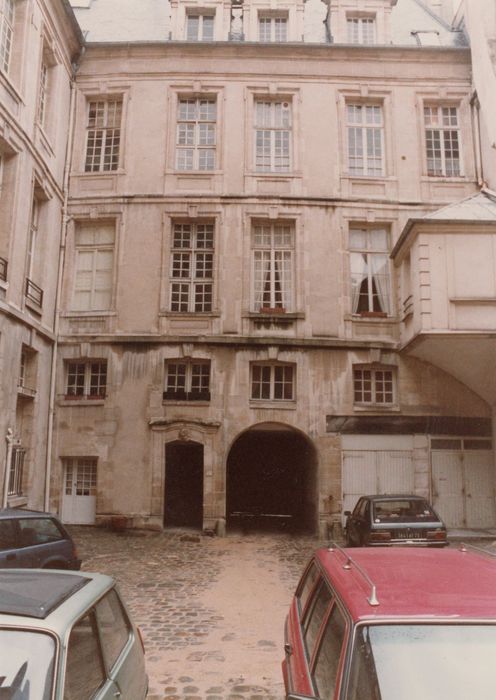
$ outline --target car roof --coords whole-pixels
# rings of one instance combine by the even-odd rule
[[[431,549],[427,548],[400,547],[343,549],[334,547],[318,550],[315,556],[355,621],[367,619],[381,620],[393,616],[397,618],[415,618],[423,620],[441,619],[454,620],[458,619],[491,620],[496,623],[496,560],[489,556],[462,548]],[[372,585],[379,605],[371,604]]]
[[[0,571],[0,616],[7,618],[11,616],[41,620],[46,620],[50,615],[54,615],[65,603],[72,602],[68,607],[83,611],[87,604],[104,593],[106,589],[113,585],[113,579],[106,575],[77,572],[66,572],[29,569],[11,569]]]
[[[44,517],[48,517],[58,519],[52,513],[40,511],[27,510],[14,508],[0,508],[0,519],[5,518]]]

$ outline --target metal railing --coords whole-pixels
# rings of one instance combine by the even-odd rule
[[[3,281],[7,281],[7,276],[8,262],[5,258],[1,257],[0,258],[0,280]]]
[[[24,448],[15,445],[12,450],[10,470],[9,474],[8,491],[8,496],[22,495],[23,472],[24,468],[24,462],[26,451]]]
[[[43,301],[43,290],[37,285],[28,278],[26,278],[25,293],[25,297],[41,308]]]

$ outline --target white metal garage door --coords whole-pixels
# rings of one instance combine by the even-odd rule
[[[489,440],[432,439],[431,447],[433,505],[449,528],[487,528],[496,526],[494,459]]]
[[[411,438],[407,436],[351,436],[343,440],[343,465],[342,469],[343,501],[342,510],[352,510],[360,496],[370,494],[414,493],[414,478],[413,455],[411,447]],[[345,449],[354,446],[359,449]],[[367,444],[370,449],[364,449]]]

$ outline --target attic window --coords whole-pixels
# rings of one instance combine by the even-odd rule
[[[439,31],[435,30],[424,30],[420,31],[412,31],[411,34],[415,37],[416,41],[419,46],[440,46],[440,36]]]

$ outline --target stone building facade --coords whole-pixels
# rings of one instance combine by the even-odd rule
[[[83,39],[71,8],[61,0],[4,0],[0,5],[0,369],[0,479],[3,505],[28,505],[41,509],[48,504],[47,474],[51,463],[51,427],[50,408],[55,372],[56,319],[59,254],[66,203],[64,176],[67,168],[67,145],[69,136],[73,67],[79,54]]]
[[[484,210],[480,255],[490,267],[494,203],[491,192],[480,193],[481,177],[469,47],[462,27],[453,27],[424,2],[409,0],[247,2],[148,0],[138,5],[122,0],[116,17],[112,0],[73,0],[72,5],[86,37],[85,53],[78,66],[69,143],[70,169],[56,333],[57,345],[49,504],[66,522],[93,523],[120,518],[135,527],[191,526],[219,531],[249,522],[323,533],[342,523],[343,512],[364,492],[415,492],[431,498],[451,527],[495,526],[492,398],[470,374],[442,360],[443,336],[489,332],[479,309],[489,305],[490,289],[454,294],[456,308],[467,309],[472,322],[433,324],[433,309],[451,308],[451,289],[442,273],[450,263],[456,279],[464,279],[463,258],[470,246],[448,253],[437,216],[449,235],[456,220],[466,241],[467,228]],[[436,356],[423,340],[437,330],[441,349]],[[466,201],[472,204],[444,217],[445,206]]]

